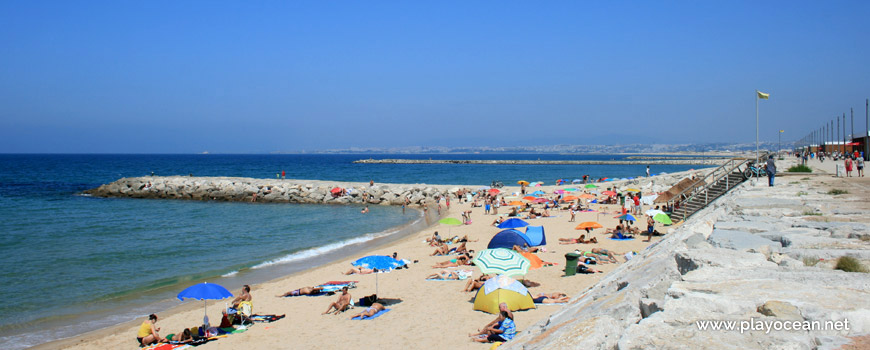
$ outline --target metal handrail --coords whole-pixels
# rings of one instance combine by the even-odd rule
[[[706,195],[711,187],[716,185],[722,178],[726,178],[726,188],[729,189],[734,186],[728,183],[728,176],[733,173],[736,168],[739,172],[741,166],[748,164],[754,163],[755,158],[734,157],[728,160],[702,178],[692,183],[693,184],[675,195],[672,199],[668,200],[668,205],[678,200],[684,203],[691,201],[697,195],[703,193]],[[766,153],[758,159],[762,161],[769,157],[770,153]],[[727,171],[719,172],[729,165],[733,165],[728,167]],[[706,184],[703,186],[696,186],[699,182]],[[705,196],[705,205],[709,203]],[[687,216],[684,208],[684,218]]]

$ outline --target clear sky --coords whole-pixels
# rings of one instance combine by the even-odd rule
[[[258,152],[360,147],[444,146],[718,142],[755,142],[755,89],[772,94],[760,104],[762,140],[776,140],[778,129],[785,129],[784,140],[793,140],[854,107],[856,130],[864,128],[865,98],[870,97],[870,1],[455,1],[305,1],[4,1],[0,2],[0,152],[121,153]]]

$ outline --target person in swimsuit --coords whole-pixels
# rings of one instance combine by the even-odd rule
[[[288,292],[281,295],[277,295],[277,297],[299,296],[304,295],[310,295],[319,294],[323,292],[323,288],[318,286],[319,287],[305,287]]]
[[[513,315],[506,303],[503,302],[499,304],[499,315],[492,321],[483,327],[483,329],[478,330],[478,333],[469,334],[469,337],[475,338],[478,337],[491,334],[490,329],[493,328],[498,328],[506,317],[513,319]]]
[[[237,309],[238,309],[238,305],[242,302],[247,301],[249,302],[252,301],[252,297],[250,294],[250,286],[248,285],[244,285],[239,296],[235,298],[232,302],[232,308]]]
[[[193,338],[189,329],[184,329],[184,331],[180,334],[168,334],[165,339],[168,342],[176,342],[187,343],[193,341]]]
[[[576,243],[585,244],[594,243],[598,243],[597,238],[593,237],[592,239],[588,240],[585,239],[586,235],[585,234],[581,234],[579,238],[575,239],[567,238],[559,238],[560,244],[572,244]]]
[[[158,333],[160,328],[155,325],[158,319],[157,314],[151,314],[148,319],[142,323],[137,334],[137,342],[142,346],[146,346],[148,345],[166,341],[166,339],[160,337]]]
[[[351,319],[358,318],[371,317],[378,313],[379,312],[385,310],[385,306],[381,304],[376,302],[371,305],[371,306],[367,308],[362,312],[358,314],[351,317]]]
[[[348,287],[343,287],[341,295],[337,301],[330,304],[328,308],[323,314],[328,314],[334,307],[335,309],[334,314],[338,315],[337,314],[346,310],[350,305],[351,299],[351,295],[348,291]]]
[[[454,271],[443,270],[438,273],[427,276],[426,279],[430,279],[453,280],[459,280],[460,276],[458,272]]]
[[[486,280],[490,278],[490,275],[485,274],[476,279],[469,279],[464,289],[462,290],[465,292],[471,292],[477,290],[483,286]]]
[[[344,271],[344,275],[359,274],[366,274],[377,273],[379,269],[370,269],[363,267],[354,267],[345,272]]]
[[[541,293],[535,298],[533,298],[534,303],[540,304],[559,303],[567,303],[570,299],[566,294],[558,292],[549,294]]]
[[[466,254],[453,259],[447,261],[439,262],[432,266],[432,268],[439,268],[456,267],[469,265],[470,257],[466,252]]]

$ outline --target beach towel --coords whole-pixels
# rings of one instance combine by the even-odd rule
[[[385,309],[383,310],[382,310],[370,317],[366,317],[362,316],[352,318],[352,319],[357,320],[370,320],[378,317],[385,313],[390,311],[392,309]]]
[[[253,315],[249,318],[253,321],[256,322],[270,323],[281,319],[285,317],[285,315]]]
[[[613,237],[609,238],[609,239],[617,241],[621,241],[634,240],[634,238],[611,238]]]
[[[163,343],[161,344],[157,344],[142,348],[142,349],[147,350],[178,350],[185,349],[190,347],[190,345],[184,344],[177,344]]]
[[[473,272],[473,270],[455,270],[457,271],[453,271],[453,273],[457,274],[459,278],[458,280],[464,280],[472,276]],[[457,280],[449,279],[438,278],[434,278],[432,279],[425,279],[428,281],[455,281]]]
[[[536,306],[547,305],[565,305],[568,303],[535,303]]]

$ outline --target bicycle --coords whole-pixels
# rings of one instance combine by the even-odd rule
[[[504,184],[500,181],[492,181],[490,187],[493,188],[500,188],[504,187]]]
[[[753,177],[766,177],[767,175],[766,169],[762,167],[756,167],[754,163],[750,163],[748,167],[743,171],[743,175],[745,179],[747,179]]]

